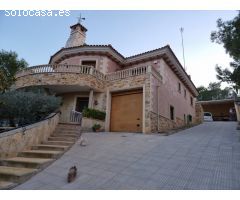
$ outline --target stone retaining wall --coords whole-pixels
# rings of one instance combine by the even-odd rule
[[[157,117],[157,113],[151,112],[151,132],[157,132],[157,131],[161,132],[165,132],[177,127],[180,127],[181,125],[178,126],[177,123],[167,118],[160,115],[159,116],[159,127],[157,130],[158,123],[157,125],[158,121],[157,123],[158,118]]]
[[[48,137],[52,134],[56,127],[59,121],[59,114],[56,114],[56,115],[49,119],[44,120],[40,122],[27,126],[23,128],[19,128],[14,130],[1,133],[0,134],[0,158],[13,157],[15,157],[17,154],[19,152],[29,148],[30,146],[38,144],[43,141],[46,141]]]
[[[104,130],[105,125],[105,121],[94,119],[83,117],[82,120],[82,131],[88,131],[92,132],[93,130],[92,131],[92,126],[95,124],[100,124],[101,126],[101,130]]]
[[[159,115],[159,127],[157,130],[158,125],[157,118],[157,113],[151,112],[151,132],[167,132],[174,129],[187,127],[187,126],[195,124],[193,123],[187,124],[181,119],[177,117],[175,121],[169,119],[163,116]]]

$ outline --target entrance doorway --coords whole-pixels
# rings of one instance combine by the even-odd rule
[[[77,97],[76,105],[75,110],[78,112],[82,112],[85,107],[87,107],[88,109],[89,97]]]

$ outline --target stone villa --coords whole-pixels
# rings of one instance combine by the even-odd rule
[[[190,77],[185,71],[171,49],[169,45],[150,51],[128,57],[122,55],[110,45],[89,45],[85,43],[87,29],[79,23],[71,26],[71,32],[64,48],[61,49],[50,58],[49,64],[31,67],[25,70],[21,71],[17,74],[16,88],[24,88],[32,86],[42,86],[49,92],[62,97],[63,101],[60,120],[61,123],[73,123],[71,116],[71,112],[81,112],[85,106],[106,112],[106,118],[103,124],[105,131],[120,132],[139,132],[148,133],[160,131],[165,131],[174,128],[180,127],[197,122],[195,106],[196,97],[198,93]]]

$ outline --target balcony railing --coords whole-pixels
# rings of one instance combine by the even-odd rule
[[[150,66],[143,66],[131,68],[110,73],[106,74],[106,75],[92,67],[93,66],[75,65],[38,65],[40,66],[35,66],[27,68],[18,72],[16,76],[16,78],[22,77],[23,76],[36,74],[45,73],[75,73],[91,75],[95,77],[100,80],[109,81],[117,80],[135,76],[143,75],[148,73],[149,72],[156,74],[160,77],[162,76],[152,67]]]
[[[136,76],[144,74],[148,73],[147,72],[148,67],[146,66],[140,66],[142,67],[137,67],[131,68],[124,70],[119,71],[111,73],[106,76],[106,80],[112,81],[113,80],[123,79],[129,77]]]
[[[35,66],[27,68],[18,72],[16,76],[17,78],[20,77],[27,75],[33,74],[44,73],[74,73],[87,74],[91,74],[93,67],[89,66],[79,65],[38,65],[40,66]]]

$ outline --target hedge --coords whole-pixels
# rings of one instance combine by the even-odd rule
[[[23,125],[36,122],[43,119],[48,115],[53,112],[60,107],[61,102],[61,98],[53,96],[46,95],[29,92],[15,91],[10,91],[12,92],[7,92],[3,94],[0,94],[0,119],[5,120],[9,120],[13,125],[13,120],[16,124]]]
[[[83,117],[96,119],[101,120],[105,120],[106,113],[105,112],[94,109],[88,108],[84,108],[82,113],[83,115]]]

